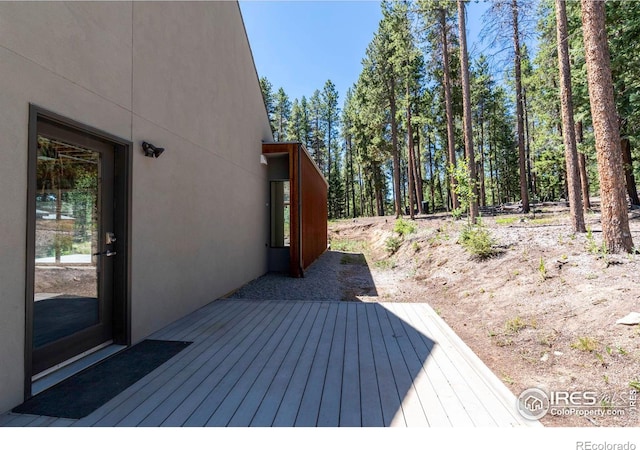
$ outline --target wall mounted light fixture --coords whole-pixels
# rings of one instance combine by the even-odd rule
[[[145,141],[143,141],[142,146],[145,156],[158,158],[165,150],[164,148],[160,148],[153,145]]]

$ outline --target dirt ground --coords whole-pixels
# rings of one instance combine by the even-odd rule
[[[396,251],[392,254],[386,244],[390,237],[400,238],[394,230],[395,217],[363,218],[330,222],[329,229],[331,249],[346,252],[342,259],[343,301],[427,302],[490,368],[517,397],[526,388],[537,387],[546,391],[595,392],[598,415],[547,415],[540,420],[546,426],[640,426],[640,416],[632,393],[640,381],[640,325],[618,325],[615,321],[632,312],[640,312],[640,255],[610,255],[601,250],[601,227],[597,210],[586,217],[590,234],[574,234],[568,220],[568,208],[563,204],[546,204],[533,207],[534,214],[501,213],[481,219],[495,240],[496,255],[483,261],[473,257],[457,242],[466,219],[455,221],[446,213],[418,216],[415,221],[416,231],[405,235]],[[640,248],[640,210],[631,213],[631,228],[635,245]]]
[[[97,279],[95,267],[89,265],[83,266],[58,266],[51,264],[49,265],[40,265],[36,266],[34,283],[35,293],[38,294],[46,293],[53,294],[69,294],[78,296],[95,297],[97,289]]]

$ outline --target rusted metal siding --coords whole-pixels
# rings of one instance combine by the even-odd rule
[[[324,178],[312,161],[310,156],[301,144],[300,149],[301,189],[302,243],[302,266],[304,270],[322,254],[327,250],[327,220],[328,216],[327,203],[328,187]]]
[[[302,252],[301,245],[301,232],[300,197],[299,144],[290,144],[289,160],[290,196],[290,273],[292,277],[303,277],[302,259],[301,256]]]

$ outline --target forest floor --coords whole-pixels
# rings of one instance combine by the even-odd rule
[[[344,252],[340,277],[344,301],[409,302],[427,302],[504,383],[517,397],[524,389],[536,387],[546,391],[574,393],[574,403],[590,403],[596,396],[596,406],[581,414],[547,415],[540,420],[545,426],[640,426],[640,415],[632,391],[640,389],[640,325],[615,324],[617,320],[633,312],[640,312],[640,255],[608,254],[602,251],[601,227],[597,208],[586,217],[589,234],[572,233],[566,204],[537,204],[528,215],[513,213],[482,217],[482,222],[495,241],[496,255],[482,261],[473,257],[457,242],[466,219],[455,221],[447,213],[416,216],[416,230],[401,237],[394,231],[395,217],[362,218],[329,222],[330,250]],[[633,210],[630,221],[634,244],[640,248],[640,211]],[[391,236],[401,242],[393,254],[386,243]]]

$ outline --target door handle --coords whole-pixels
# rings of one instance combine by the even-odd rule
[[[104,256],[109,257],[114,256],[118,253],[117,252],[108,250],[105,251],[92,254],[94,255],[92,256]]]

